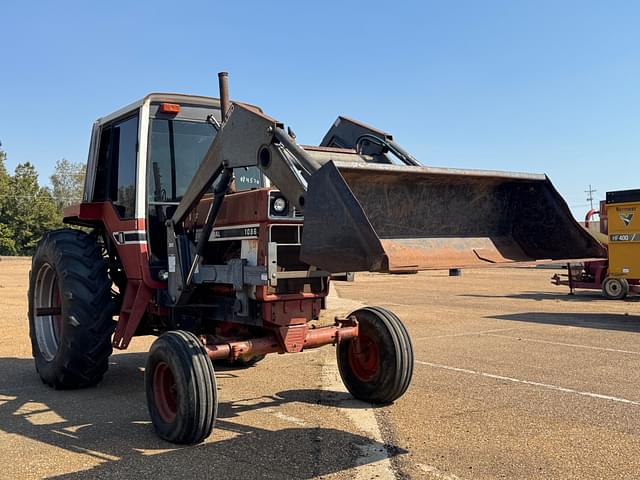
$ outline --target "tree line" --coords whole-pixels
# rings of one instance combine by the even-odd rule
[[[50,186],[39,185],[37,169],[29,162],[18,164],[12,174],[8,172],[6,165],[7,156],[0,143],[0,255],[31,255],[38,241],[45,232],[62,226],[63,208],[81,201],[86,167],[84,163],[77,163],[62,159],[57,161],[50,179]]]

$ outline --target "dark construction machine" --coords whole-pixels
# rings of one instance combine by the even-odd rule
[[[388,134],[340,116],[317,148],[298,145],[292,132],[254,106],[228,102],[226,73],[219,76],[221,99],[155,93],[94,123],[83,202],[65,211],[65,223],[88,228],[47,232],[37,247],[30,276],[29,307],[30,334],[37,369],[44,382],[56,388],[73,388],[96,384],[106,371],[112,348],[126,349],[134,335],[157,335],[146,364],[145,379],[149,413],[159,436],[175,443],[195,443],[210,435],[216,414],[217,394],[212,359],[251,365],[270,353],[292,353],[329,344],[336,345],[339,371],[347,389],[358,399],[376,403],[392,403],[408,389],[413,369],[413,349],[406,329],[394,313],[379,307],[366,307],[336,319],[334,325],[316,326],[333,272],[396,272],[603,256],[603,248],[574,221],[565,203],[544,175],[423,167]]]

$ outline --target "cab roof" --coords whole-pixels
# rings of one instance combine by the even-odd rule
[[[131,103],[115,111],[108,115],[101,117],[96,120],[96,124],[102,124],[123,116],[130,112],[138,109],[146,103],[159,102],[163,102],[176,103],[186,105],[194,105],[208,107],[212,107],[215,109],[220,109],[220,102],[219,98],[194,95],[187,94],[154,92],[147,95],[141,99]],[[260,108],[250,104],[245,104],[257,109],[262,112]]]

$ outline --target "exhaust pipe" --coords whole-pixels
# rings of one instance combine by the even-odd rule
[[[230,106],[229,94],[228,85],[228,72],[218,72],[219,90],[221,110],[221,123],[224,123],[229,112]]]
[[[595,215],[599,215],[600,211],[597,209],[592,208],[586,213],[585,218],[585,228],[588,230],[590,226],[590,222],[591,218]]]

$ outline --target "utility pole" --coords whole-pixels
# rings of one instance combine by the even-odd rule
[[[589,184],[589,189],[584,192],[588,194],[588,196],[586,200],[590,202],[590,208],[593,209],[593,202],[594,198],[593,197],[593,193],[597,192],[597,190],[592,188],[591,184],[590,186]]]

